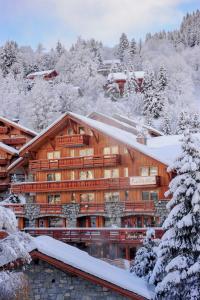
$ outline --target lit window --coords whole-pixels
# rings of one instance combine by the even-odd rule
[[[129,176],[128,171],[128,167],[127,167],[125,168],[124,169],[124,177],[128,177]]]
[[[106,203],[107,202],[111,201],[112,203],[112,201],[117,202],[119,201],[119,192],[110,192],[108,193],[104,193],[104,198]]]
[[[52,152],[48,152],[47,155],[47,159],[51,160],[52,159],[59,159],[60,157],[60,151],[54,151]]]
[[[70,157],[75,157],[75,151],[76,150],[72,149],[70,151]]]
[[[56,204],[60,202],[60,195],[58,194],[54,194],[52,195],[48,195],[48,203],[51,204]]]
[[[84,127],[79,127],[79,134],[85,134],[85,132]]]
[[[81,194],[80,197],[80,201],[83,202],[93,202],[95,199],[95,194],[93,193],[83,193],[85,194]]]
[[[119,149],[118,146],[112,146],[111,149],[111,154],[118,154],[119,153]]]
[[[80,179],[82,180],[93,179],[94,177],[94,172],[90,170],[86,171],[81,171],[80,174]]]
[[[82,149],[79,151],[79,155],[82,156],[93,156],[94,154],[94,149],[92,148],[85,148],[87,149]]]
[[[47,174],[47,181],[61,181],[61,173],[49,173],[51,174]]]
[[[103,150],[104,155],[108,155],[111,154],[110,147],[105,147]]]
[[[75,180],[75,172],[74,171],[70,171],[70,180]]]
[[[128,153],[128,149],[126,148],[124,148],[124,154],[127,154]]]
[[[141,167],[140,171],[140,175],[143,176],[149,176],[149,168],[147,167]]]
[[[157,176],[158,174],[158,168],[156,167],[150,167],[150,176]]]

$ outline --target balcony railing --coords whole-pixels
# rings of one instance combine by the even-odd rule
[[[114,154],[112,155],[88,156],[84,157],[69,157],[57,159],[49,160],[31,160],[29,165],[30,171],[42,170],[59,169],[67,169],[65,168],[72,169],[77,168],[98,167],[102,167],[115,166],[120,163],[120,155]]]
[[[21,145],[26,143],[26,138],[24,137],[10,137],[8,138],[2,138],[1,141],[6,144],[11,145]]]
[[[68,135],[60,136],[56,137],[56,142],[57,146],[63,146],[70,147],[77,146],[88,145],[89,143],[89,135],[83,134],[77,134],[75,135]]]
[[[6,134],[8,130],[8,128],[4,126],[0,126],[0,134]]]
[[[0,191],[5,191],[9,188],[10,184],[8,183],[0,183]]]
[[[124,202],[120,201],[124,207],[125,212],[133,212],[131,213],[138,212],[153,212],[156,210],[155,209],[153,201]],[[47,215],[58,215],[58,216],[62,215],[62,211],[63,205],[67,205],[65,204],[57,204],[39,203],[35,203],[33,204],[39,208],[39,214],[42,215],[46,214]],[[80,203],[80,209],[79,214],[89,214],[104,213],[105,211],[105,203],[86,202],[84,203]],[[5,208],[6,207],[9,208],[14,211],[16,215],[21,215],[25,214],[25,212],[26,204],[12,204],[8,203],[10,204],[3,204]]]
[[[146,234],[146,228],[120,228],[116,229],[106,228],[75,228],[71,229],[67,228],[34,228],[36,229],[30,228],[25,228],[26,232],[33,236],[47,235],[59,240],[66,242],[117,242],[122,243],[141,244]],[[162,228],[157,227],[159,228],[155,228],[155,238],[161,238],[163,233]]]
[[[13,183],[11,187],[12,193],[20,193],[43,192],[52,192],[73,191],[84,191],[107,190],[113,190],[128,189],[135,188],[136,185],[131,184],[131,178],[127,177],[122,177],[120,178],[104,178],[85,180],[64,181],[40,182]],[[159,184],[159,180],[155,179],[155,183],[148,184],[144,184],[144,186],[153,187],[157,187]],[[141,187],[141,183],[137,186]]]

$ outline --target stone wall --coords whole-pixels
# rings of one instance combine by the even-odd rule
[[[40,261],[33,261],[25,272],[28,278],[29,284],[29,300],[70,300],[68,299],[76,300],[124,300],[129,298],[121,296],[120,295],[108,289],[96,284],[94,284],[81,278],[71,274],[63,272],[44,262],[39,260]]]

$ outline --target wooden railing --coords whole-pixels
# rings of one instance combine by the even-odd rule
[[[25,144],[26,142],[26,138],[24,137],[11,137],[9,138],[2,138],[1,141],[6,144],[11,145]]]
[[[68,135],[60,136],[56,137],[56,142],[57,146],[64,146],[68,147],[73,146],[77,146],[88,145],[89,143],[89,135],[83,134],[77,134],[73,135]]]
[[[25,231],[34,237],[42,235],[47,235],[59,240],[66,242],[117,242],[122,243],[141,244],[146,234],[146,228],[120,228],[116,229],[108,228],[72,228],[74,229],[66,228],[25,228]],[[155,228],[155,238],[161,238],[163,233],[162,228]]]
[[[69,157],[57,159],[49,160],[31,160],[29,166],[30,170],[33,171],[39,170],[60,169],[58,170],[65,168],[63,169],[70,168],[68,169],[75,168],[98,167],[102,167],[115,166],[120,163],[120,155],[116,154],[111,155],[90,156],[82,157]]]
[[[51,192],[74,191],[90,191],[95,190],[93,191],[102,190],[115,190],[135,188],[135,185],[130,185],[130,177],[122,177],[118,178],[104,178],[85,180],[64,181],[42,182],[35,182],[17,183],[13,183],[11,187],[11,193],[20,193],[41,192]],[[154,184],[148,185],[147,186],[155,187],[158,186],[158,183]]]
[[[155,210],[154,204],[153,201],[149,201],[127,202],[121,202],[123,201],[119,202],[124,205],[124,211],[127,212],[132,212],[132,213],[140,211],[141,212],[154,212]],[[80,203],[80,209],[79,214],[89,214],[104,213],[105,211],[105,207],[106,203],[84,202],[86,203]],[[58,216],[62,214],[62,208],[64,204],[57,204],[39,203],[35,203],[33,204],[39,207],[40,216],[41,215],[45,214],[50,215],[58,215]],[[21,215],[25,214],[25,210],[26,204],[4,204],[4,208],[5,207],[9,208],[14,211],[16,215]]]
[[[8,189],[10,185],[10,183],[6,183],[8,182],[4,183],[0,183],[0,191],[4,191]]]
[[[6,134],[8,130],[8,128],[4,126],[0,126],[0,134]]]

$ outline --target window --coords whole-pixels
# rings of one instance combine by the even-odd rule
[[[125,192],[125,201],[128,201],[129,199],[129,191],[127,189]]]
[[[49,217],[49,227],[63,227],[64,225],[64,220],[61,218],[55,218],[51,217],[50,219]]]
[[[71,195],[71,202],[74,203],[76,202],[76,195],[77,194],[73,193]]]
[[[47,181],[61,181],[61,173],[49,173],[51,174],[47,174]]]
[[[158,168],[156,167],[150,167],[150,176],[157,176],[158,174]]]
[[[48,195],[48,203],[51,204],[55,204],[60,203],[60,195],[58,194],[54,194],[52,195]]]
[[[144,166],[146,167],[141,167],[140,171],[140,175],[143,176],[154,176],[158,175],[158,168],[153,166],[149,167]]]
[[[93,228],[97,227],[97,217],[95,216],[91,216],[90,218],[91,224],[92,229]]]
[[[74,133],[73,129],[71,128],[67,128],[67,135],[73,135]]]
[[[80,201],[83,202],[93,202],[95,199],[95,194],[93,193],[83,193],[85,194],[81,194],[80,197]]]
[[[103,152],[104,155],[116,154],[120,153],[119,152],[118,146],[113,146],[109,147],[104,147]]]
[[[60,157],[60,151],[54,151],[52,152],[48,152],[47,155],[47,159],[51,160],[52,159],[59,159]]]
[[[85,148],[87,149],[82,149],[79,151],[79,155],[82,156],[93,156],[94,154],[94,149],[92,148]]]
[[[128,149],[126,148],[124,148],[124,154],[127,154],[128,153]]]
[[[84,127],[79,127],[79,134],[85,134],[85,132]]]
[[[89,170],[87,171],[81,171],[80,174],[80,179],[82,180],[93,179],[94,177],[94,171]]]
[[[69,175],[70,173],[69,177],[70,175],[70,180],[75,180],[75,172],[74,171],[70,171]]]
[[[127,167],[125,168],[124,169],[124,177],[128,177],[129,176],[128,171],[128,167]]]
[[[75,151],[76,150],[72,149],[70,151],[70,157],[75,157]]]
[[[104,178],[118,178],[119,176],[119,169],[108,169],[106,170],[105,168],[104,173]]]
[[[142,200],[148,201],[150,200],[154,201],[158,200],[158,192],[156,191],[142,191]]]
[[[119,192],[111,192],[109,193],[104,193],[104,198],[106,202],[113,201],[117,202],[118,200],[119,202]]]

